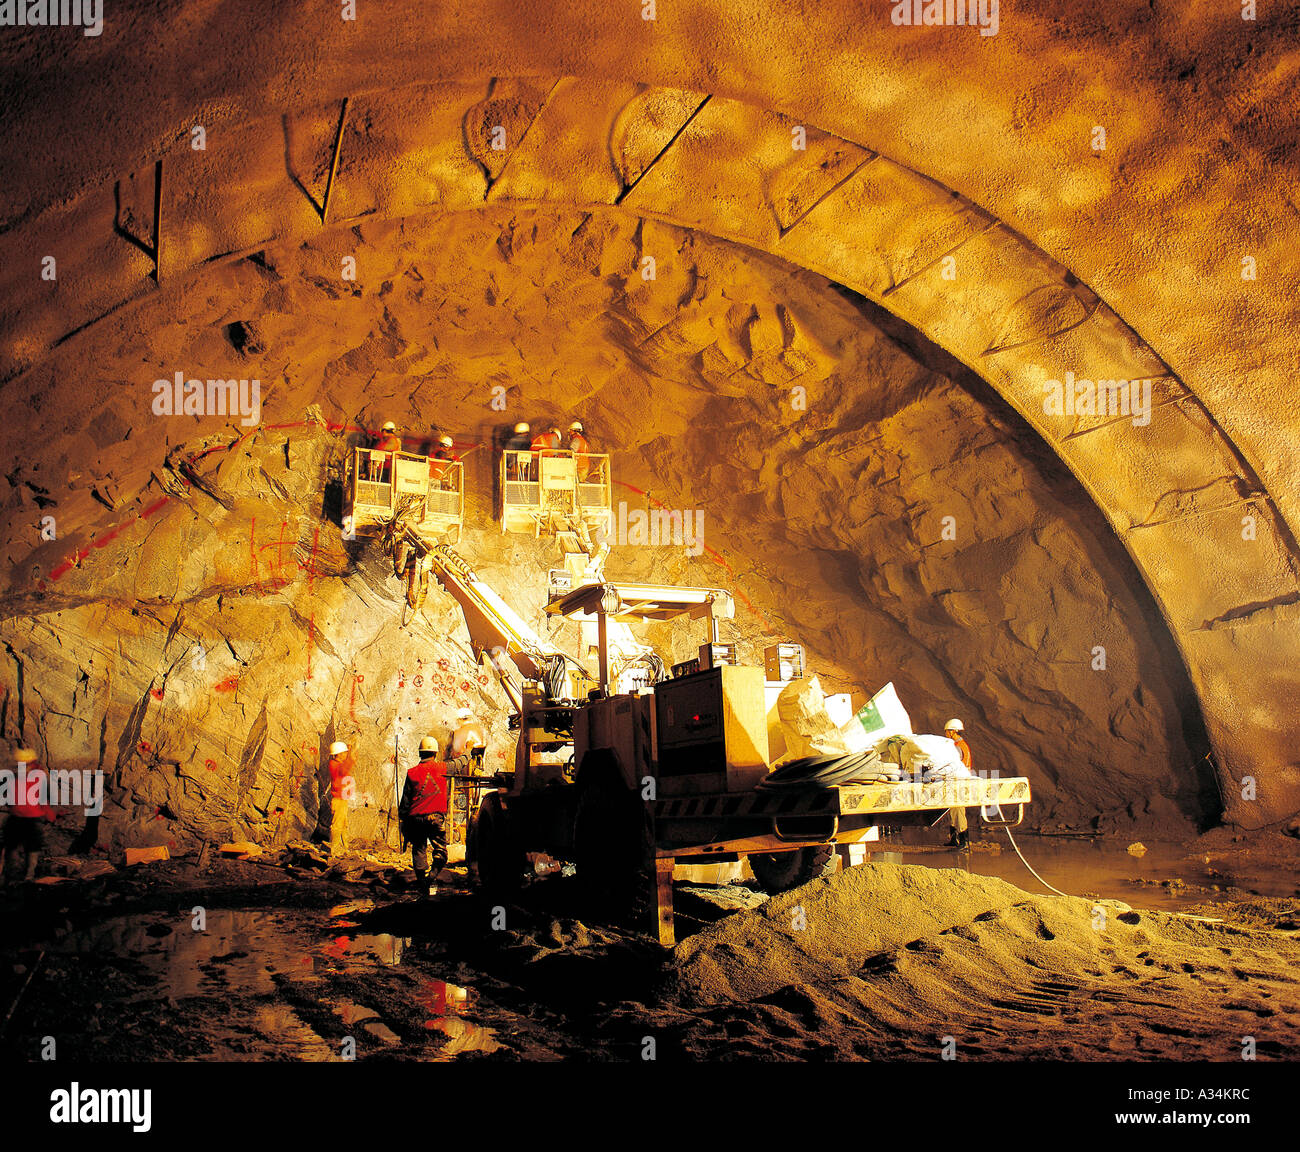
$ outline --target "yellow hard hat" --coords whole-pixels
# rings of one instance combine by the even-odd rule
[[[329,751],[331,756],[339,755],[348,751],[348,745],[342,741],[336,741],[330,745]]]
[[[394,422],[390,421],[386,421],[382,427],[382,431],[388,432],[391,431],[396,431],[396,426]]]
[[[964,731],[964,727],[960,719],[953,718],[949,720],[945,726],[945,731],[955,731],[960,732]]]
[[[33,749],[21,748],[15,752],[15,760],[20,763],[29,763],[34,762],[38,759],[37,754]]]
[[[437,739],[432,736],[426,736],[421,741],[419,747],[419,751],[421,755],[428,753],[435,753],[439,751],[439,744]]]

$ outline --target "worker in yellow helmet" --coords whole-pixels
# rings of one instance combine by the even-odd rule
[[[947,844],[952,847],[965,848],[968,844],[968,822],[965,807],[953,807],[948,811],[952,829]],[[971,750],[964,737],[964,725],[960,719],[954,718],[949,720],[945,726],[944,735],[955,744],[963,764],[969,769],[972,763]]]

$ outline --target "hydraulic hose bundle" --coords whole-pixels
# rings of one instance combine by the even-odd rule
[[[898,766],[884,763],[874,748],[856,753],[805,757],[788,763],[776,769],[759,783],[758,788],[770,790],[794,790],[821,789],[850,784],[893,783],[901,779]]]

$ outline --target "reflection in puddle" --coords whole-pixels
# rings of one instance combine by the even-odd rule
[[[467,1051],[493,1052],[502,1047],[493,1037],[493,1030],[473,1023],[463,1016],[473,1001],[471,989],[429,978],[421,981],[421,989],[416,1001],[427,1010],[430,1018],[424,1021],[424,1028],[442,1033],[449,1039],[432,1059],[445,1060]]]
[[[401,965],[412,940],[383,933],[340,933],[348,921],[335,919],[320,942],[310,941],[315,927],[299,911],[207,909],[203,931],[194,930],[192,912],[127,916],[101,923],[70,935],[51,949],[66,953],[108,955],[134,960],[150,977],[144,990],[123,996],[123,1002],[172,1002],[192,997],[209,1000],[240,997],[226,1019],[199,1024],[217,1059],[266,1058],[324,1060],[339,1059],[338,1037],[320,1035],[288,1004],[278,1001],[248,1005],[241,998],[277,996],[285,982],[308,986],[333,976],[375,973]],[[470,989],[425,977],[419,983],[418,1002],[426,1015],[423,1027],[446,1035],[448,1041],[426,1057],[441,1062],[467,1051],[491,1052],[500,1048],[491,1031],[463,1017],[474,997]],[[380,1011],[366,1004],[326,996],[322,1003],[336,1014],[347,1033],[366,1032],[387,1046],[398,1047],[403,1041],[384,1021]],[[332,908],[335,917],[365,912],[372,901]],[[382,984],[375,987],[382,1006]]]

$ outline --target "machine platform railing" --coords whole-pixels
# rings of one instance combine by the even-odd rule
[[[343,516],[344,530],[356,535],[375,535],[396,515],[399,505],[414,499],[410,524],[421,535],[453,538],[458,536],[463,520],[464,496],[464,468],[460,461],[442,460],[413,453],[357,447],[352,452],[345,489]]]
[[[525,532],[538,535],[584,524],[589,530],[608,529],[611,522],[612,487],[609,454],[577,453],[562,449],[506,450],[502,453],[499,478],[502,497],[501,531]]]

